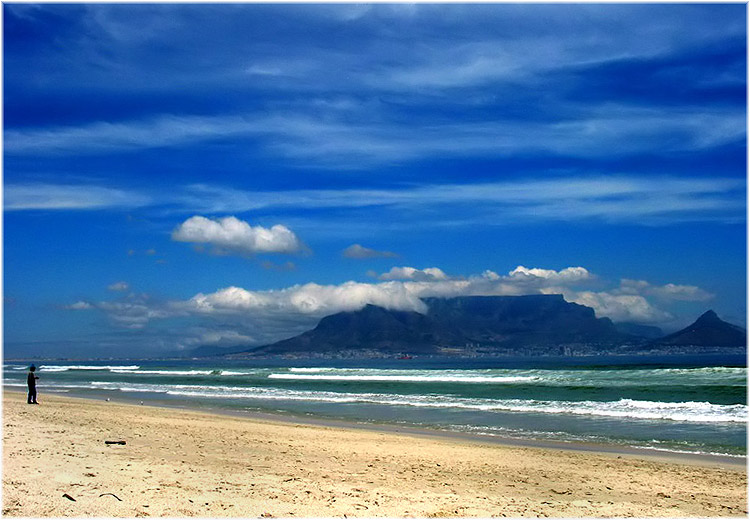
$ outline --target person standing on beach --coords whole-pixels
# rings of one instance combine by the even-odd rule
[[[35,375],[36,367],[32,364],[30,367],[27,379],[28,387],[28,397],[27,404],[38,404],[37,400],[36,381],[39,377]]]

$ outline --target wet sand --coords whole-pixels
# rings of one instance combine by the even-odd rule
[[[747,479],[744,465],[716,460],[681,459],[507,445],[466,438],[414,434],[221,415],[208,413],[47,395],[39,406],[26,405],[24,394],[5,391],[3,398],[3,515],[28,517],[65,516],[126,517],[160,516],[245,517],[425,517],[441,516],[482,517],[630,517],[746,516]],[[126,445],[106,445],[107,440],[124,440]]]

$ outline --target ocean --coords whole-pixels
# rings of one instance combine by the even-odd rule
[[[300,418],[333,419],[366,424],[407,426],[512,440],[590,443],[603,446],[739,457],[746,456],[747,412],[747,370],[745,357],[715,355],[685,356],[621,356],[470,359],[346,360],[241,360],[145,360],[80,362],[37,360],[39,399],[43,404],[45,394],[58,394],[241,413],[271,413]],[[28,361],[6,361],[3,368],[4,389],[24,390]]]

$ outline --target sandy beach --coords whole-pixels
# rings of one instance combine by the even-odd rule
[[[22,393],[3,393],[3,515],[28,517],[67,516],[124,517],[162,516],[243,517],[421,517],[446,516],[475,517],[630,517],[746,516],[747,479],[744,465],[668,459],[655,457],[502,445],[461,438],[446,438],[286,422],[46,395],[41,397],[39,406],[27,405]],[[105,445],[105,441],[125,441],[126,445]]]

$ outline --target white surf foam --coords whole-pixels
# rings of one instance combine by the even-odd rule
[[[51,372],[59,372],[75,370],[89,370],[112,371],[120,370],[121,371],[132,371],[141,368],[137,365],[119,366],[108,366],[86,365],[42,365],[38,367],[40,371]]]

